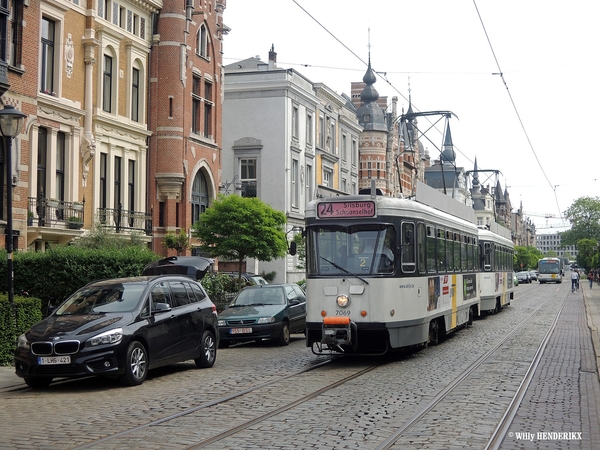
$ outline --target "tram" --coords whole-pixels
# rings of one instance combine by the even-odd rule
[[[306,328],[306,344],[316,354],[331,352],[359,354],[383,354],[393,349],[437,343],[446,334],[472,323],[474,316],[479,313],[478,273],[480,269],[479,231],[474,222],[474,210],[419,182],[416,200],[370,195],[324,198],[310,202],[306,210],[307,323]]]
[[[514,251],[514,245],[510,237],[510,231],[496,223],[492,223],[489,229],[479,229],[478,233],[480,253],[480,264],[478,276],[478,284],[480,292],[480,312],[498,313],[504,306],[509,305],[514,295],[513,259]]]
[[[553,257],[546,257],[538,260],[538,273],[539,271],[538,280],[540,284],[554,282],[558,284],[562,283],[563,272],[562,261],[561,259]]]

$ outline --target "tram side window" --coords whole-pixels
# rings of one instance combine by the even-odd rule
[[[445,231],[442,229],[437,229],[436,249],[436,253],[437,267],[438,272],[446,272],[447,268],[446,259],[446,248]]]
[[[414,273],[416,268],[415,242],[414,223],[403,222],[401,230],[401,240],[402,238],[401,246],[402,250],[401,257],[402,271],[406,273]]]
[[[427,253],[427,271],[431,273],[436,273],[436,236],[434,227],[430,226],[427,226],[427,235],[426,239]]]
[[[491,243],[487,242],[486,241],[483,245],[483,270],[486,271],[490,271],[492,268],[492,257],[493,259],[492,248]]]
[[[479,247],[476,238],[472,238],[471,247],[471,253],[472,257],[471,261],[471,265],[470,269],[474,271],[479,269]]]
[[[418,269],[419,273],[426,273],[427,269],[426,265],[427,259],[427,255],[425,227],[425,223],[417,223],[417,259]]]
[[[459,233],[454,233],[454,270],[457,271],[461,271],[461,237]]]
[[[454,248],[453,233],[450,231],[446,231],[446,257],[445,261],[446,265],[446,271],[454,271]]]
[[[468,242],[468,238],[467,236],[463,236],[463,238],[461,242],[461,270],[464,271],[468,270],[467,255]]]

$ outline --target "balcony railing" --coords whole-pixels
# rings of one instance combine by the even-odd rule
[[[142,231],[148,236],[152,236],[152,217],[151,213],[148,213],[136,211],[126,210],[120,205],[117,209],[111,208],[98,208],[96,214],[96,219],[100,225],[104,227],[113,228],[117,233],[122,232]]]
[[[28,218],[28,226],[41,226],[50,227],[65,226],[66,228],[79,229],[83,226],[84,220],[84,215],[83,204],[74,202],[66,202],[57,200],[42,198],[29,197]]]
[[[29,197],[28,220],[28,226],[32,226],[79,229],[84,225],[84,211],[83,204],[75,202],[66,202],[52,199]],[[148,236],[152,236],[152,214],[143,212],[126,210],[119,205],[117,209],[109,208],[100,208],[96,210],[95,220],[101,227],[114,229],[116,233],[125,232],[123,233],[140,231]]]

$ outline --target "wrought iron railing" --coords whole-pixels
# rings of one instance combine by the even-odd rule
[[[152,217],[151,213],[127,210],[120,205],[116,208],[98,208],[96,214],[96,218],[100,226],[112,228],[117,232],[128,231],[142,231],[148,236],[152,236]]]
[[[68,228],[78,229],[82,227],[84,222],[84,204],[76,202],[68,202],[52,199],[29,197],[27,202],[29,203],[27,221],[29,226],[44,226],[48,227],[59,226],[65,226]]]

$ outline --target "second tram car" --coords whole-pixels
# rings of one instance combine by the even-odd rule
[[[416,201],[375,195],[322,198],[310,203],[306,210],[307,319],[306,344],[316,354],[326,351],[361,354],[376,354],[399,348],[438,342],[445,334],[470,323],[479,312],[478,276],[480,261],[478,230],[472,221],[460,217],[473,216],[473,210],[446,197],[442,202],[452,202],[461,207],[460,213],[453,215]],[[429,189],[425,184],[416,191]]]
[[[500,309],[509,304],[514,295],[513,264],[514,244],[510,238],[510,232],[497,224],[493,223],[492,230],[479,229],[478,233],[480,253],[480,271],[478,275],[478,283],[480,294],[480,310],[486,312],[497,313]]]

